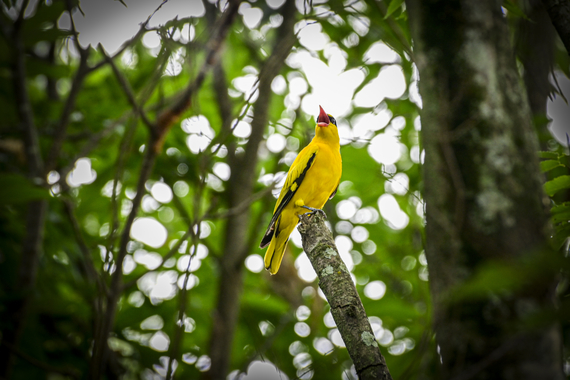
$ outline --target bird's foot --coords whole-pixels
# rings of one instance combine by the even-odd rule
[[[304,214],[307,215],[311,216],[314,215],[316,213],[320,214],[326,219],[327,217],[324,211],[321,209],[314,208],[309,206],[304,205],[300,207],[310,210],[310,212]]]

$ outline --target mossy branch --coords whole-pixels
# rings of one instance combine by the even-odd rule
[[[300,216],[300,224],[298,228],[301,234],[303,247],[319,278],[319,285],[330,305],[332,315],[345,344],[360,379],[392,379],[384,358],[381,353],[360,298],[348,270],[340,257],[331,233],[324,221],[324,217],[317,213],[309,216],[305,214]]]

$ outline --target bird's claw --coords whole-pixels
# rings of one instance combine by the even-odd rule
[[[304,214],[310,216],[311,216],[317,213],[319,214],[326,219],[327,219],[327,217],[324,211],[321,209],[314,208],[309,206],[304,205],[300,207],[302,207],[311,211]]]

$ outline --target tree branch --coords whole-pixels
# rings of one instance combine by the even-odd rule
[[[216,63],[220,49],[238,10],[241,0],[231,0],[227,9],[222,16],[220,23],[207,44],[206,58],[196,78],[182,92],[175,104],[160,114],[150,131],[148,143],[140,172],[135,196],[131,210],[124,225],[115,261],[116,269],[111,278],[111,283],[106,312],[100,333],[95,338],[90,371],[90,379],[99,379],[107,360],[108,352],[107,339],[113,327],[117,306],[123,287],[123,279],[122,266],[127,250],[127,245],[130,239],[130,231],[135,219],[138,214],[145,191],[145,185],[151,174],[157,157],[160,153],[165,138],[170,129],[180,116],[190,105],[191,98],[201,86],[210,68]]]
[[[11,311],[10,329],[7,329],[3,337],[3,341],[16,347],[23,331],[26,317],[33,294],[32,290],[35,285],[40,255],[42,250],[45,220],[48,205],[46,199],[29,202],[26,214],[26,220],[24,237],[22,243],[22,251],[17,276],[17,283],[15,289],[18,295],[8,307]],[[43,158],[41,154],[38,133],[34,121],[34,116],[27,88],[25,54],[22,32],[25,10],[29,2],[25,0],[20,9],[18,17],[13,26],[11,40],[13,55],[12,68],[12,82],[18,116],[25,144],[25,150],[28,167],[28,175],[36,184],[45,185]],[[13,362],[13,354],[4,345],[0,350],[0,378],[9,378]]]
[[[213,33],[206,46],[206,58],[194,81],[189,84],[182,92],[174,104],[158,116],[156,124],[157,133],[158,137],[154,145],[150,149],[160,150],[167,132],[189,106],[192,97],[196,90],[200,88],[208,72],[217,62],[218,58],[218,54],[236,15],[242,0],[230,0],[227,10],[223,13],[216,28]]]
[[[211,369],[203,374],[203,378],[210,379],[224,379],[229,371],[231,350],[239,312],[240,297],[243,286],[243,258],[251,247],[247,238],[248,228],[250,224],[250,210],[243,211],[228,218],[225,228],[225,243],[223,257],[220,261],[220,269],[221,273],[216,308],[213,314],[214,321],[210,339],[209,351],[211,359]],[[294,27],[297,13],[295,2],[289,1],[284,4],[282,12],[283,22],[277,30],[277,37],[273,45],[271,54],[264,63],[260,71],[258,88],[259,94],[254,106],[254,117],[251,124],[252,130],[245,148],[244,156],[234,156],[230,162],[231,176],[228,185],[228,194],[229,208],[238,207],[251,196],[256,177],[259,145],[262,141],[269,117],[269,107],[272,93],[271,86],[274,77],[278,75],[295,41]]]
[[[71,88],[64,105],[56,130],[50,150],[48,154],[46,166],[46,173],[52,170],[57,166],[56,163],[67,134],[67,128],[69,124],[69,120],[85,78],[90,72],[88,65],[89,49],[82,48],[78,40],[78,33],[72,15],[72,5],[70,0],[66,0],[66,4],[70,19],[73,36],[73,41],[75,46],[79,53],[80,57],[79,66],[72,81]]]
[[[342,260],[335,245],[331,232],[324,223],[324,218],[318,214],[311,216],[304,214],[299,217],[301,223],[298,228],[302,238],[303,248],[312,264],[319,278],[319,285],[329,302],[332,314],[360,379],[392,379],[375,338],[364,308],[349,272]]]
[[[136,99],[131,86],[127,79],[123,75],[115,64],[113,60],[107,53],[101,44],[99,42],[98,48],[101,52],[107,62],[111,67],[116,77],[128,100],[132,107],[135,111],[138,116],[140,116],[144,123],[149,129],[152,133],[156,128],[156,127],[148,118],[144,110],[139,104]]]
[[[63,204],[68,217],[71,224],[76,241],[83,256],[83,265],[89,281],[94,282],[97,286],[101,295],[106,294],[106,286],[99,275],[94,265],[91,253],[83,237],[80,225],[75,215],[73,202],[69,199],[64,199]]]
[[[59,155],[67,134],[67,128],[69,124],[70,116],[75,106],[76,100],[85,78],[89,72],[87,62],[89,54],[88,51],[80,50],[80,63],[72,82],[70,91],[67,98],[58,123],[50,150],[47,158],[46,169],[47,173],[55,168]]]

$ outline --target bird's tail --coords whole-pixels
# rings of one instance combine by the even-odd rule
[[[264,260],[265,266],[268,271],[273,275],[277,273],[281,264],[286,247],[291,233],[296,226],[294,223],[291,227],[288,226],[282,230],[276,232],[271,241],[265,255]]]

